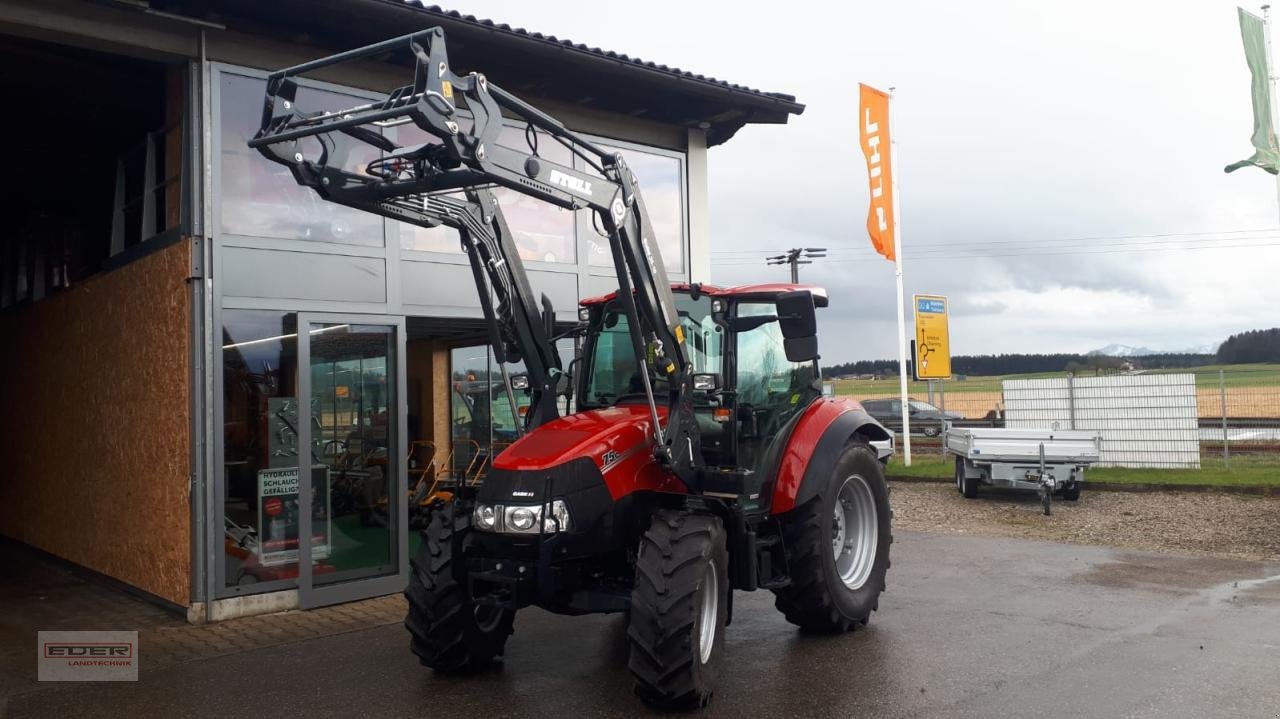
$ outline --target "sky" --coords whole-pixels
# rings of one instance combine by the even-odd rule
[[[867,177],[857,138],[858,83],[896,89],[893,105],[905,293],[943,294],[950,297],[952,353],[1084,352],[1115,343],[1172,351],[1216,345],[1233,332],[1280,325],[1280,216],[1276,179],[1255,167],[1224,174],[1223,166],[1252,155],[1249,81],[1234,3],[1214,0],[1159,2],[952,2],[734,3],[457,0],[453,9],[753,87],[795,95],[807,110],[786,125],[749,126],[708,154],[713,283],[722,285],[787,279],[786,268],[765,266],[764,256],[795,246],[829,247],[828,258],[801,268],[801,281],[827,286],[832,304],[819,312],[822,363],[897,357],[896,292],[892,264],[873,254],[866,233]]]

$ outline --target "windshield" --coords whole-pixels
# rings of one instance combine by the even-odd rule
[[[911,409],[918,411],[936,411],[937,408],[927,403],[920,401],[912,400],[908,402]]]
[[[583,405],[594,407],[608,406],[624,401],[645,399],[644,389],[630,337],[628,320],[619,304],[611,303],[606,309],[602,327],[594,337],[594,346],[589,353],[591,365],[588,369],[586,390],[582,400]],[[677,294],[676,304],[684,329],[692,373],[720,375],[722,367],[722,347],[723,331],[711,318],[711,299],[705,295],[694,301],[689,295]],[[660,380],[649,370],[655,395],[670,391],[666,380]]]

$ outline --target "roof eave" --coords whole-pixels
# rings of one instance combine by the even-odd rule
[[[452,28],[501,36],[512,44],[527,47],[542,55],[558,54],[584,65],[600,67],[607,66],[627,76],[663,83],[675,83],[683,92],[701,97],[727,100],[750,113],[719,141],[725,141],[745,123],[785,123],[790,115],[802,114],[806,106],[787,94],[754,91],[720,82],[702,79],[660,67],[619,57],[612,57],[546,36],[538,36],[495,23],[476,22],[406,0],[355,0],[421,16],[425,14],[445,27],[446,31]]]

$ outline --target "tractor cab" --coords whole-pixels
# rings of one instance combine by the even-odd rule
[[[694,382],[693,405],[700,433],[702,461],[708,472],[745,471],[762,478],[777,453],[769,451],[784,443],[793,422],[821,393],[816,353],[810,352],[804,339],[813,335],[814,307],[828,304],[824,288],[784,284],[771,284],[724,288],[705,285],[672,285]],[[586,339],[574,379],[577,408],[584,411],[646,402],[639,364],[630,342],[627,314],[616,293],[582,300],[580,314]],[[645,362],[655,396],[671,392],[667,380]]]

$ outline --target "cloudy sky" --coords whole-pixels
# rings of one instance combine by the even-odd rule
[[[1114,342],[1168,351],[1216,343],[1235,331],[1280,325],[1280,226],[1275,179],[1254,167],[1224,175],[1222,166],[1250,155],[1249,81],[1233,2],[988,2],[704,3],[651,0],[629,3],[457,0],[451,8],[755,87],[794,94],[808,109],[786,126],[750,126],[709,155],[714,282],[724,284],[785,278],[784,268],[764,266],[763,255],[792,246],[828,246],[829,259],[802,269],[802,279],[828,286],[833,306],[820,313],[824,362],[895,357],[896,325],[893,266],[871,253],[865,231],[866,177],[856,133],[857,85],[894,86],[906,292],[940,293],[951,297],[954,353],[1088,351]]]

